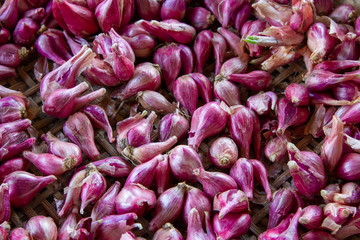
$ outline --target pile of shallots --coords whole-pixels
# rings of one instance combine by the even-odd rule
[[[344,239],[360,233],[360,44],[360,17],[353,5],[335,3],[331,0],[162,0],[5,0],[0,9],[0,188],[0,239],[42,239],[46,240],[95,239],[117,240],[142,239],[139,235],[154,239],[225,240],[250,236],[251,218],[262,205],[268,206],[267,230],[261,233],[251,228],[261,240],[289,239],[320,240]],[[34,60],[33,76],[39,87],[38,97],[43,114],[64,120],[62,132],[41,132],[30,124],[40,120],[28,96],[35,91],[24,93],[10,89],[19,69]],[[11,225],[11,212],[29,205],[51,182],[70,177],[64,181],[69,185],[53,200],[60,222],[45,216],[31,217],[22,227]],[[281,83],[273,80],[274,70],[298,66],[301,58],[308,72],[302,78],[292,78]],[[269,184],[282,170],[291,174],[291,183],[278,189]],[[42,176],[29,173],[28,168],[40,170]],[[101,150],[95,141],[95,136],[105,143]],[[118,153],[111,151],[111,143]]]

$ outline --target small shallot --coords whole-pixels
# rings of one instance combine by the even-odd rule
[[[137,214],[138,216],[142,216],[146,212],[153,208],[156,203],[156,197],[154,192],[140,184],[136,183],[131,183],[123,188],[116,197],[115,201],[116,207],[116,212],[119,214],[123,214],[132,212]]]
[[[32,239],[47,240],[56,240],[58,235],[58,231],[56,225],[51,217],[40,216],[36,216],[29,219],[24,228],[28,231],[30,236]]]
[[[159,229],[162,225],[168,222],[172,222],[177,219],[180,214],[182,210],[187,186],[185,183],[178,183],[178,185],[167,190],[160,195],[156,203],[154,216],[151,221],[149,226],[149,230],[152,231]]]
[[[194,147],[195,149],[199,148],[201,142],[206,138],[217,134],[221,132],[225,128],[227,120],[227,114],[221,107],[219,103],[215,102],[209,102],[201,107],[197,108],[194,112],[191,122],[191,126],[189,134],[188,143],[189,145]]]
[[[222,168],[229,168],[235,163],[238,158],[238,149],[236,144],[231,138],[227,137],[222,137],[218,138],[210,145],[209,150],[209,157],[215,166]]]

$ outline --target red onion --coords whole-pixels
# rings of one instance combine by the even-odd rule
[[[69,54],[68,45],[64,37],[64,34],[60,31],[56,29],[48,29],[48,30],[41,34],[37,39],[35,43],[37,49],[40,54],[45,57],[59,64],[63,64],[64,63],[72,57],[70,53]]]
[[[9,67],[17,67],[27,56],[29,52],[25,47],[21,47],[12,43],[6,43],[8,44],[1,45],[0,48],[0,64]]]
[[[193,7],[195,8],[188,7],[186,10],[186,18],[188,19],[192,26],[194,26],[196,30],[201,31],[209,28],[212,23],[214,22],[215,18],[211,13],[210,11],[202,7]]]
[[[215,166],[222,168],[229,168],[235,163],[238,158],[238,151],[236,143],[230,138],[226,137],[222,137],[218,138],[210,145],[209,150],[209,157]]]
[[[54,17],[57,22],[61,27],[63,29],[70,32],[76,36],[85,37],[96,33],[99,28],[95,16],[91,10],[86,7],[75,4],[71,2],[58,0],[53,0],[52,11]]]
[[[128,98],[137,94],[138,92],[146,90],[157,90],[160,86],[161,82],[160,73],[158,67],[160,66],[147,62],[137,65],[133,75],[124,88],[117,90],[112,93],[112,97],[120,99],[120,100],[124,100]]]
[[[224,173],[220,172],[211,172],[207,171],[206,172],[204,168],[199,168],[194,170],[194,174],[196,175],[198,181],[202,184],[204,191],[210,198],[214,198],[215,195],[220,192],[223,192],[230,189],[237,189],[237,186],[235,180],[230,176]]]
[[[18,0],[5,0],[3,4],[0,9],[0,22],[2,26],[9,30],[12,30],[15,26],[17,22],[18,18]]]
[[[169,114],[175,112],[176,107],[174,103],[170,103],[163,95],[155,91],[150,90],[146,90],[137,94],[137,101],[141,104],[143,108],[150,112],[153,111],[163,114]]]
[[[163,153],[167,151],[173,146],[177,143],[177,136],[173,136],[168,139],[162,142],[151,142],[135,148],[130,146],[125,148],[122,152],[123,156],[127,158],[133,162],[133,163],[137,164],[146,162],[158,155]]]
[[[153,50],[155,46],[155,41],[151,35],[140,27],[134,24],[128,24],[122,31],[122,37],[129,43],[132,48],[134,52],[136,57],[145,58],[151,56]],[[139,31],[131,31],[132,28],[139,29]]]
[[[189,74],[193,72],[194,64],[194,59],[193,54],[191,48],[186,45],[180,44],[178,46],[179,50],[180,48],[181,64],[181,73],[184,74]]]
[[[232,106],[237,105],[241,105],[241,101],[240,90],[238,86],[228,80],[224,78],[217,78],[214,83],[213,88],[215,97],[221,101],[224,101],[227,105]]]
[[[153,191],[148,189],[142,185],[137,183],[131,183],[123,188],[116,197],[115,201],[116,207],[116,212],[119,214],[123,214],[132,212],[140,216],[141,216],[155,206],[156,202],[156,197]]]
[[[331,0],[314,0],[314,2],[313,3],[316,9],[317,14],[322,15],[322,14],[326,15],[330,13],[333,8],[333,1]]]
[[[247,99],[246,106],[257,113],[257,115],[264,115],[270,112],[270,110],[274,110],[276,105],[277,99],[277,95],[270,91],[269,92],[261,93],[251,96]]]
[[[291,83],[285,90],[285,95],[287,100],[291,102],[296,106],[304,106],[308,105],[310,97],[309,98],[309,93],[306,87],[302,85],[295,83]]]
[[[127,143],[127,134],[130,129],[140,123],[144,121],[143,116],[147,114],[146,110],[145,112],[141,113],[142,114],[138,113],[134,116],[130,117],[118,122],[116,126],[117,130],[117,145],[116,147],[118,152],[121,153],[124,148],[126,147]]]
[[[83,214],[85,209],[87,205],[91,203],[95,203],[104,193],[106,189],[107,184],[105,178],[98,171],[94,166],[94,169],[93,169],[87,173],[87,175],[83,181],[83,183],[81,189],[81,200],[80,213]]]
[[[27,105],[26,101],[22,98],[17,96],[9,96],[0,99],[0,107],[3,111],[2,117],[1,115],[0,118],[0,123],[2,123],[14,121],[25,118],[27,115],[26,109]]]
[[[70,140],[81,148],[88,157],[92,160],[96,160],[100,155],[95,144],[94,139],[94,131],[90,121],[84,113],[78,112],[69,117],[65,123],[63,129],[64,133]]]
[[[189,220],[191,213],[192,209],[195,208],[199,215],[199,222],[201,222],[203,227],[204,225],[205,227],[207,219],[206,214],[206,213],[210,213],[212,209],[211,203],[209,199],[204,192],[196,188],[191,188],[187,190],[185,201],[184,203],[183,216],[185,223],[189,224]]]
[[[358,210],[357,213],[350,217],[346,224],[340,228],[340,229],[336,234],[336,239],[344,239],[350,236],[360,233],[360,230],[358,226],[360,213]]]
[[[205,224],[206,232],[205,232],[201,223],[200,215],[197,209],[196,208],[192,208],[189,213],[188,220],[187,235],[188,233],[187,238],[189,240],[204,239],[214,240],[215,238],[215,234],[212,228],[210,220],[210,216],[209,212],[206,211],[204,212],[205,216]]]
[[[88,89],[89,85],[85,82],[83,82],[80,84],[75,86],[75,87],[67,89],[58,89],[54,91],[47,97],[43,106],[44,110],[45,113],[51,116],[57,117],[60,118],[64,118],[70,115],[74,107],[75,103],[75,98],[81,94],[83,92]]]
[[[198,154],[192,147],[184,145],[179,145],[172,149],[169,155],[169,164],[172,175],[176,178],[181,181],[188,181],[192,182],[196,180],[196,176],[194,174],[194,170],[199,168],[203,168],[201,160]]]
[[[278,101],[277,106],[277,112],[279,123],[277,130],[278,135],[279,134],[284,134],[285,131],[288,127],[300,125],[306,122],[309,116],[309,111],[304,107],[297,107],[284,98],[283,98]]]
[[[225,38],[225,39],[227,43],[230,47],[235,55],[237,55],[240,59],[244,61],[245,69],[249,58],[248,60],[248,56],[245,51],[244,47],[244,43],[240,37],[234,33],[222,27],[221,27],[216,30]]]
[[[152,184],[155,172],[155,168],[157,167],[159,161],[163,159],[163,155],[158,155],[149,161],[141,164],[135,167],[130,173],[127,178],[124,186],[128,186],[132,183],[139,183],[144,186],[146,187],[150,187],[151,183]]]
[[[95,56],[95,53],[92,53],[91,49],[88,49],[85,45],[78,54],[75,55],[59,67],[45,75],[41,82],[40,87],[40,92],[42,100],[46,100],[46,99],[51,93],[57,89],[62,88],[70,88],[75,87],[76,83],[76,76],[80,74],[87,66],[91,62]]]
[[[267,143],[265,146],[264,151],[265,155],[270,161],[275,162],[281,162],[284,158],[285,157],[287,152],[286,150],[287,138],[283,135],[278,136],[280,137],[275,137],[268,142]]]
[[[257,91],[261,91],[267,89],[270,84],[272,79],[271,75],[267,72],[259,70],[256,70],[249,73],[239,74],[230,74],[227,78],[228,80],[240,83],[251,90]]]
[[[137,12],[140,18],[147,20],[154,20],[152,19],[159,20],[160,18],[160,14],[161,4],[162,3],[157,0],[136,0]]]
[[[178,183],[178,185],[167,190],[160,195],[156,203],[154,216],[151,221],[149,226],[149,230],[152,231],[159,229],[162,225],[168,222],[172,222],[177,219],[181,212],[183,207],[184,197],[185,199],[185,193],[187,186],[185,183]]]
[[[180,21],[184,18],[186,9],[186,1],[184,0],[166,0],[164,1],[163,1],[160,12],[160,15],[162,20],[171,19],[175,19],[179,21]]]
[[[295,46],[281,46],[276,48],[272,48],[270,52],[271,56],[261,63],[261,69],[266,71],[271,72],[277,68],[295,61],[296,60],[301,57],[300,53],[302,49],[298,52],[296,48],[293,47]],[[310,51],[309,54],[310,56]]]
[[[341,5],[340,5],[332,11],[329,15],[330,18],[339,23],[346,23],[348,24],[354,21],[357,15],[355,8],[352,5],[348,4],[343,4]]]
[[[198,34],[197,35],[195,39],[194,45],[195,65],[194,72],[201,73],[203,72],[203,69],[206,62],[209,58],[213,47],[212,48],[212,43],[211,41],[213,37],[213,32],[212,32],[208,30],[203,30],[205,31],[202,31]]]
[[[101,219],[107,216],[116,214],[116,210],[115,199],[119,192],[121,184],[117,181],[103,194],[103,195],[96,203],[93,207],[91,214],[91,219],[94,221]]]
[[[261,33],[266,36],[246,36],[248,37],[244,40],[249,43],[256,44],[262,46],[287,46],[298,45],[303,41],[304,37],[304,35],[296,32],[289,26],[284,26],[278,27],[272,26],[266,29]]]
[[[9,236],[10,238],[8,239],[13,240],[19,240],[17,239],[26,240],[31,240],[29,235],[28,231],[23,228],[17,228],[13,230],[12,229],[10,236]],[[60,235],[59,236],[60,238]]]
[[[124,177],[128,176],[131,171],[131,167],[130,163],[126,160],[120,157],[114,156],[115,157],[110,157],[100,160],[92,162],[92,164],[96,167],[98,171],[109,176],[114,177]],[[84,169],[89,165],[85,165],[85,166],[78,168],[78,171]]]
[[[118,215],[112,215],[104,217],[104,218],[92,223],[92,226],[94,223],[95,232],[94,237],[95,235],[95,239],[99,239],[118,240],[121,235],[127,232],[136,227],[140,229],[142,229],[142,225],[138,223],[134,223],[137,218],[136,214],[132,213],[126,213],[128,214]]]
[[[328,171],[334,171],[341,158],[343,150],[343,127],[344,125],[338,117],[334,116],[333,117],[332,125],[331,132],[331,133],[325,137],[324,142],[321,149],[321,157],[325,164]]]
[[[219,217],[219,213],[214,214],[213,222],[213,227],[214,231],[216,234],[218,239],[222,239],[227,240],[235,237],[239,237],[245,234],[250,228],[251,222],[251,218],[250,214],[246,213],[230,213],[220,219]]]
[[[26,171],[28,168],[30,164],[30,162],[24,158],[22,157],[18,157],[20,158],[16,158],[8,160],[0,165],[0,182],[3,182],[4,178],[9,174],[15,171]]]
[[[161,69],[161,72],[165,82],[168,89],[168,90],[172,91],[175,80],[177,77],[180,71],[181,67],[181,61],[180,57],[181,51],[176,44],[171,44],[158,48],[154,54],[153,59],[154,63],[159,65]]]
[[[170,223],[166,223],[160,228],[156,231],[153,237],[153,240],[171,239],[172,240],[183,240],[183,237],[181,233]]]
[[[36,216],[29,219],[24,228],[28,231],[30,236],[32,239],[47,240],[56,240],[58,234],[57,227],[52,218],[48,217],[40,216]]]
[[[312,53],[310,57],[310,60],[315,63],[321,62],[324,58],[328,55],[335,45],[336,41],[336,39],[330,35],[329,35],[328,31],[326,27],[323,23],[318,22],[313,24],[312,24],[307,32],[307,45]]]
[[[178,21],[174,19],[169,19],[161,22],[154,20],[150,22],[143,20],[139,20],[136,24],[142,27],[146,30],[151,34],[159,38],[160,40],[168,42],[175,42],[183,44],[188,44],[192,41],[196,34],[196,29],[191,26],[187,24]]]
[[[340,193],[341,192],[340,185],[338,184],[331,184],[327,186],[320,192],[320,193],[325,202],[325,203],[334,202],[334,197],[336,193]]]
[[[118,0],[105,0],[103,1],[97,5],[94,13],[96,17],[100,27],[104,33],[108,33],[112,27],[116,30],[120,27],[122,18],[122,12],[124,7],[122,2]]]
[[[192,114],[193,114],[196,109],[197,102],[198,96],[198,91],[196,83],[190,75],[185,75],[176,79],[176,80],[173,87],[174,96],[175,98],[180,104],[182,106]]]
[[[321,224],[323,219],[323,215],[322,208],[316,205],[309,205],[303,209],[303,212],[299,220],[299,223],[303,226],[309,230],[315,229],[320,227]]]
[[[70,238],[75,230],[77,223],[77,218],[78,214],[76,212],[77,210],[76,208],[76,211],[73,211],[69,214],[59,230],[58,235],[58,239],[61,240],[65,240],[70,239]]]
[[[230,213],[240,213],[244,211],[249,211],[249,204],[248,199],[245,194],[245,193],[240,190],[232,189],[227,191],[217,194],[214,199],[213,204],[213,209],[220,212],[219,213],[218,218],[221,219],[226,215]]]
[[[243,2],[239,8],[238,9],[234,11],[231,17],[233,20],[235,29],[239,32],[240,32],[242,27],[247,20],[251,17],[251,12],[252,8],[251,3],[247,1],[243,1]]]
[[[37,32],[39,31],[40,27],[40,25],[34,20],[30,18],[21,18],[17,23],[13,32],[13,37],[14,43],[24,46],[30,46],[35,40],[37,36]]]
[[[254,170],[253,166],[249,160],[245,158],[239,158],[235,163],[230,170],[230,175],[236,182],[241,190],[245,192],[246,196],[250,199],[254,198],[253,197],[254,176]]]
[[[343,205],[336,203],[328,203],[324,208],[324,215],[325,217],[322,223],[321,228],[332,231],[332,234],[336,234],[343,224],[345,224],[350,215],[354,215],[357,211],[357,208],[351,206]]]
[[[63,204],[57,200],[60,205],[58,209],[58,213],[59,217],[63,217],[75,206],[77,206],[79,199],[81,191],[82,184],[88,172],[92,171],[95,166],[93,165],[89,165],[86,169],[78,172],[73,175],[68,185],[68,190],[66,193],[66,197],[63,203]]]
[[[202,74],[200,73],[190,73],[189,75],[195,82],[197,86],[198,92],[202,99],[207,103],[211,101],[212,90],[211,89],[211,84],[208,78]]]
[[[130,146],[134,147],[138,147],[140,146],[151,142],[151,136],[154,122],[158,116],[154,113],[156,112],[151,112],[151,113],[144,122],[141,123],[135,126],[128,131],[127,137],[127,141]]]
[[[297,208],[302,206],[302,203],[298,201],[299,196],[294,192],[294,190],[288,188],[284,188],[279,190],[274,193],[273,199],[270,204],[269,211],[269,216],[268,229],[271,229],[277,226],[290,212],[292,208],[293,208],[295,204]]]
[[[326,184],[326,179],[324,163],[316,153],[305,151],[300,151],[293,143],[288,143],[287,148],[289,155],[289,160],[288,165],[291,174],[294,180],[294,184],[298,191],[303,195],[307,197],[312,197],[319,194],[320,190],[324,188]]]
[[[163,159],[161,160],[159,160],[158,164],[155,169],[154,179],[156,187],[156,191],[157,195],[159,195],[165,191],[168,187],[170,183],[170,177],[169,160],[169,156],[167,155],[163,155]]]
[[[254,121],[253,116],[248,108],[241,105],[237,105],[230,108],[231,113],[229,119],[229,131],[233,139],[237,144],[239,146],[240,150],[242,156],[249,157],[249,152],[250,146],[252,139],[252,135],[254,127]]]
[[[248,36],[255,36],[257,35],[265,29],[266,25],[267,24],[263,21],[261,20],[257,20],[255,21],[248,21],[245,23],[243,25],[241,29],[241,35],[245,38]],[[263,48],[264,47],[260,46],[250,43],[246,42],[248,43],[246,43],[249,49],[250,55],[250,56],[254,57],[254,56],[258,57],[261,55]]]
[[[357,35],[352,32],[348,32],[343,38],[341,43],[336,46],[335,47],[332,51],[329,56],[329,59],[344,60],[356,60],[359,58],[360,54],[360,49],[357,43],[356,44],[356,39]]]
[[[52,154],[45,153],[39,154],[28,151],[24,151],[23,156],[27,159],[39,169],[43,174],[48,175],[53,175],[58,176],[72,169],[81,163],[82,159],[78,160],[79,159],[68,157],[70,158],[61,158],[56,156]]]
[[[45,134],[40,137],[48,144],[49,149],[49,153],[53,154],[61,158],[68,159],[72,159],[72,161],[81,162],[82,160],[82,154],[80,148],[75,144],[62,141],[50,133],[52,132],[49,132]]]
[[[111,142],[111,143],[115,141],[115,138],[113,136],[113,132],[107,116],[105,110],[101,107],[97,105],[90,105],[80,110],[83,112],[87,115],[94,126],[94,127],[101,128],[105,130],[108,136],[109,142]]]
[[[188,144],[196,149],[197,149],[202,141],[206,138],[217,134],[221,132],[225,127],[227,119],[227,115],[225,111],[221,108],[219,103],[215,102],[210,102],[195,110],[191,122],[191,126],[188,140]]]
[[[164,141],[168,139],[173,136],[175,136],[180,140],[184,138],[189,130],[189,123],[187,119],[180,114],[178,113],[172,113],[165,115],[160,121],[158,134],[159,132],[159,139],[160,141]]]
[[[302,214],[302,211],[300,207],[295,214],[291,218],[291,215],[290,215],[280,223],[277,227],[270,229],[265,232],[261,233],[259,236],[259,240],[266,240],[287,239],[298,239],[298,233],[297,229],[299,220]]]
[[[331,90],[333,95],[335,99],[339,100],[343,100],[352,101],[356,99],[359,95],[359,88],[358,84],[351,82],[343,82],[345,83],[340,83],[334,86]]]
[[[226,52],[227,48],[226,42],[223,36],[217,33],[213,33],[213,36],[211,40],[213,47],[214,54],[216,62],[215,63],[215,75],[218,75],[220,71],[221,66],[223,62],[224,56]],[[227,2],[230,0],[226,1]]]
[[[36,21],[36,22],[41,23],[45,16],[45,9],[43,7],[39,7],[39,8],[30,9],[24,13],[23,18],[29,18]]]
[[[13,95],[23,98],[25,98],[25,97],[22,92],[13,90],[5,87],[1,85],[0,86],[0,97],[5,97]]]
[[[289,22],[292,29],[296,31],[296,32],[303,33],[307,31],[309,27],[314,21],[313,5],[310,2],[306,1],[304,2],[298,1],[292,3],[293,14],[292,15]]]
[[[352,181],[360,179],[360,174],[359,169],[356,164],[360,164],[360,155],[356,153],[348,153],[343,155],[339,162],[339,164],[337,168],[336,169],[336,176],[344,180]]]
[[[327,232],[322,230],[313,230],[308,232],[304,235],[302,237],[303,240],[338,240],[334,236]]]
[[[1,65],[0,66],[0,75],[1,79],[5,79],[4,80],[11,77],[15,77],[16,76],[16,72],[14,68],[9,67]]]
[[[252,5],[252,6],[255,11],[255,16],[258,16],[258,18],[265,20],[271,25],[274,26],[283,26],[288,25],[292,14],[292,10],[290,6],[280,4],[275,1],[267,0],[261,0]]]
[[[342,186],[341,193],[334,193],[333,197],[333,201],[337,203],[351,205],[355,205],[360,202],[359,193],[360,195],[360,187],[357,183],[351,182],[347,182],[349,183],[346,183]]]
[[[32,174],[22,171],[16,171],[11,173],[4,178],[4,183],[7,183],[9,186],[9,190],[10,202],[13,207],[21,207],[25,206],[30,203],[37,193],[41,191],[45,187],[58,179],[53,175],[41,177],[43,176],[36,176]]]

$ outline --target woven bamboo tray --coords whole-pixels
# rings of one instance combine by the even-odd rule
[[[42,104],[39,93],[40,83],[34,78],[33,71],[35,60],[16,69],[18,75],[14,78],[11,78],[1,82],[0,84],[11,89],[22,91],[29,100],[32,107],[39,109],[36,115],[32,120],[32,126],[39,132],[39,136],[49,131],[58,136],[63,137],[62,128],[65,120],[48,116],[41,111]],[[64,196],[63,190],[67,185],[73,173],[73,170],[58,177],[57,181],[49,185],[38,194],[28,206],[21,208],[13,208],[12,211],[10,221],[12,228],[19,227],[23,227],[24,223],[30,218],[37,215],[43,215],[52,217],[59,228],[65,219],[59,218],[57,214],[54,198],[63,200]],[[251,202],[251,211],[252,221],[250,230],[240,239],[257,239],[258,235],[266,230],[268,220],[269,202],[265,201],[264,192],[256,185],[254,192],[256,204]],[[279,68],[272,72],[273,79],[271,89],[279,93],[285,89],[288,84],[301,82],[306,71],[301,60]],[[262,161],[267,167],[270,174],[269,178],[270,186],[273,192],[283,187],[287,187],[291,185],[291,176],[285,163],[281,165],[277,163],[273,164],[262,155]],[[105,136],[104,131],[95,129],[95,141],[102,158],[113,156],[121,156],[116,150],[115,144],[110,144]],[[321,140],[315,139],[310,135],[298,139],[297,145],[299,149],[320,152]],[[128,116],[132,102],[125,102],[120,105],[117,101],[114,107],[119,109],[115,116],[109,116],[109,120],[115,131],[115,124]],[[139,218],[139,222],[143,225],[143,229],[134,231],[137,236],[141,236],[147,239],[151,239],[153,233],[148,231],[148,222],[145,218],[150,215],[148,214],[143,218]],[[199,152],[203,153],[206,159],[209,143],[212,139],[207,139],[200,145]],[[173,223],[185,236],[186,226],[179,222]],[[36,175],[42,175],[40,171],[33,165],[28,170]],[[107,176],[108,186],[116,180]],[[86,209],[84,216],[90,215],[91,207]],[[243,94],[244,100],[248,96],[245,88]],[[85,158],[82,164],[86,164],[89,161]],[[204,163],[205,168],[209,168],[210,164]],[[81,75],[78,80],[83,82],[84,79]],[[122,184],[125,179],[119,179]],[[209,75],[210,81],[214,77]],[[38,139],[37,144],[42,142]],[[167,94],[164,89],[162,93]],[[209,68],[214,67],[210,65]],[[154,135],[156,139],[156,132]]]

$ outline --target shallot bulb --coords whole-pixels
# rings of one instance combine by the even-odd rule
[[[51,240],[56,240],[58,235],[57,227],[54,222],[52,218],[48,217],[40,216],[36,216],[34,217],[33,217],[26,223],[25,228],[29,233],[29,234],[32,239]]]
[[[227,114],[221,107],[219,103],[215,102],[210,102],[195,110],[191,122],[191,126],[189,134],[188,143],[189,145],[194,147],[195,149],[199,148],[201,142],[206,138],[217,134],[221,132],[225,128],[227,119]]]
[[[222,168],[229,168],[235,163],[238,158],[238,149],[236,144],[231,138],[225,137],[220,137],[215,140],[210,146],[209,151],[209,157],[215,166]]]

